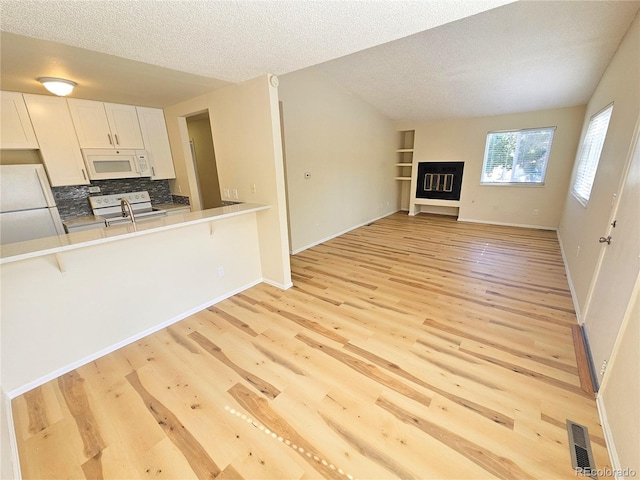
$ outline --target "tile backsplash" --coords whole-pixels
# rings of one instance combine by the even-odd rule
[[[182,201],[175,201],[171,193],[168,180],[151,180],[147,178],[134,178],[130,179],[104,180],[96,180],[91,182],[91,187],[100,187],[100,193],[89,194],[89,186],[75,186],[51,187],[61,218],[65,219],[82,215],[88,215],[92,213],[87,197],[99,195],[106,195],[139,191],[149,191],[152,204],[171,203],[182,203]],[[188,203],[188,197],[179,197],[186,198]]]

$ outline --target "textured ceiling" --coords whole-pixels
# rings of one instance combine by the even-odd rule
[[[63,75],[80,83],[72,96],[161,107],[240,81],[268,73],[285,74],[305,68],[313,68],[372,104],[389,117],[398,120],[452,118],[542,109],[586,103],[640,5],[638,1],[511,2],[507,0],[437,1],[369,0],[319,1],[85,0],[0,0],[1,62],[2,89],[45,93],[35,79],[40,76]]]
[[[360,96],[391,118],[398,120],[419,120],[481,116],[537,110],[586,104],[640,7],[640,2],[590,1],[535,2],[515,3],[322,64],[314,68],[344,87]]]
[[[139,0],[135,1],[109,0],[1,0],[0,30],[8,32],[70,45],[230,82],[239,82],[267,73],[284,74],[415,33],[508,3],[514,0],[433,1],[381,0],[315,1],[288,0],[268,1]]]

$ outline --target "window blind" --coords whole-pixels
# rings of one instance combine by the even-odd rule
[[[486,184],[507,184],[516,183],[543,184],[555,131],[555,127],[542,128],[495,132],[489,132],[487,138],[481,183]]]
[[[580,151],[576,176],[572,190],[573,194],[581,204],[586,206],[589,200],[596,174],[607,131],[613,108],[613,103],[603,110],[593,116],[590,120]]]

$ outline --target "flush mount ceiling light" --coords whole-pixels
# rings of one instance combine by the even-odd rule
[[[52,93],[59,96],[65,96],[71,93],[73,88],[78,84],[72,81],[64,79],[52,77],[42,77],[37,80],[43,84],[46,89]]]

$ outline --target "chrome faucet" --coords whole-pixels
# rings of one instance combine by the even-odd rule
[[[126,198],[122,198],[121,200],[121,204],[122,216],[125,217],[129,216],[130,217],[133,224],[135,225],[136,222],[135,219],[131,204],[130,203]],[[127,210],[128,208],[128,212],[127,214]]]

